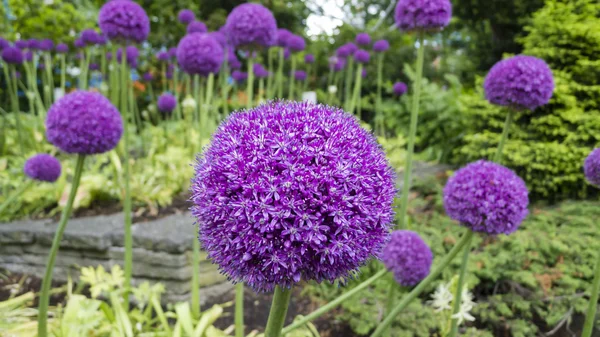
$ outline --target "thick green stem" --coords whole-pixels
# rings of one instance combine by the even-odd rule
[[[73,204],[81,178],[85,156],[86,155],[78,155],[70,192],[67,202],[62,212],[61,216],[52,244],[49,254],[41,290],[38,313],[38,337],[48,337],[47,317],[49,302],[50,290],[55,262],[64,231],[65,231],[68,220],[71,214]]]
[[[113,45],[112,51],[111,64],[111,71],[109,80],[111,84],[109,89],[111,98],[110,99],[114,106],[119,106],[120,93],[119,86],[120,81],[119,70],[119,66],[116,55],[117,55],[117,45]]]
[[[285,58],[284,55],[284,48],[280,48],[279,54],[279,58],[277,74],[277,97],[275,97],[280,99],[283,98],[283,71]]]
[[[356,76],[354,85],[353,95],[350,104],[348,108],[348,112],[353,114],[355,109],[357,105],[357,103],[360,98],[360,97],[362,74],[363,65],[359,64],[356,72]],[[360,120],[360,116],[358,116],[359,118]]]
[[[166,75],[167,71],[166,72],[167,67],[166,62],[162,62],[161,68],[162,72],[163,84],[163,92],[167,92],[168,90],[168,80]]]
[[[289,77],[289,88],[288,99],[290,100],[294,100],[294,95],[295,95],[294,91],[296,79],[295,81],[296,61],[295,55],[291,54],[290,56],[291,62],[291,71]]]
[[[9,206],[33,184],[33,180],[29,180],[17,188],[14,193],[9,196],[1,205],[0,203],[0,214],[1,216],[8,206]]]
[[[47,90],[45,85],[44,90],[45,94],[47,91],[48,99],[48,103],[45,109],[49,109],[50,106],[53,102],[53,92],[52,92],[55,86],[54,85],[54,80],[52,72],[52,60],[51,56],[49,52],[45,52],[47,53],[44,53],[46,76],[47,76],[47,82],[46,84],[48,89]]]
[[[404,174],[403,184],[401,196],[401,203],[399,217],[400,221],[399,226],[401,228],[405,228],[407,215],[408,199],[411,186],[411,179],[413,162],[413,158],[419,111],[421,88],[422,76],[423,72],[424,56],[423,33],[421,32],[418,39],[419,43],[416,70],[416,77],[413,84],[413,95],[409,133],[408,144]]]
[[[267,99],[271,99],[272,98],[273,80],[273,76],[271,75],[273,70],[273,51],[275,51],[275,48],[270,48],[268,51],[268,73],[269,75],[267,79],[267,84],[266,91],[265,95]]]
[[[235,287],[235,312],[234,316],[235,326],[235,337],[244,337],[244,287],[243,283],[237,283]]]
[[[382,108],[382,84],[383,62],[384,55],[385,54],[381,53],[377,55],[377,96],[376,101],[375,124],[375,130],[376,134],[380,136],[384,136],[383,125],[383,114],[381,110]]]
[[[259,85],[258,94],[259,92],[258,100],[257,100],[259,103],[263,101],[264,99],[265,92],[264,91],[264,78],[260,78],[259,81]]]
[[[124,143],[124,158],[123,162],[125,179],[124,183],[125,187],[125,192],[123,204],[124,220],[124,268],[125,286],[126,290],[124,294],[125,304],[127,307],[129,304],[129,290],[131,283],[132,267],[133,259],[132,255],[133,251],[133,243],[131,227],[132,225],[132,220],[131,216],[132,206],[130,186],[129,140],[129,121],[130,123],[128,101],[129,74],[123,45],[123,54],[121,60],[121,111],[124,123],[124,131],[123,135]]]
[[[393,309],[395,302],[396,291],[399,286],[399,285],[394,278],[393,275],[390,275],[389,282],[389,291],[387,296],[388,296],[385,313],[390,313]],[[389,336],[389,326],[388,328],[384,333],[384,335]]]
[[[252,52],[252,50],[249,51],[248,62],[248,70],[247,92],[247,101],[246,108],[249,109],[253,107],[254,75],[253,67],[254,63]]]
[[[267,324],[265,330],[265,337],[278,337],[282,336],[282,329],[284,324],[288,309],[291,297],[292,291],[291,289],[284,289],[279,286],[276,286],[268,319]]]
[[[13,66],[9,65],[8,67],[5,66],[3,67],[7,85],[10,96],[12,110],[15,116],[16,129],[17,133],[17,140],[19,145],[19,149],[22,156],[26,155],[25,154],[24,142],[22,134],[23,132],[21,124],[20,114],[20,110],[17,92],[17,82],[16,71]],[[12,76],[12,81],[9,73],[9,71]]]
[[[454,296],[453,308],[452,315],[456,315],[460,310],[462,299],[462,295],[468,262],[469,255],[470,255],[472,236],[471,237],[466,244],[464,249],[460,271],[456,289]],[[450,333],[448,337],[453,337],[457,336],[458,330],[458,318],[452,318],[451,324],[451,328]]]
[[[352,79],[354,67],[354,61],[352,56],[348,57],[348,58],[345,78],[344,99],[344,108],[348,111],[352,93]]]
[[[179,75],[178,72],[178,68],[175,66],[173,70],[173,95],[175,96],[177,104],[176,105],[176,113],[179,119],[183,119],[183,112],[181,108],[181,104],[179,104],[179,100],[178,79]]]
[[[196,224],[192,227],[194,228],[192,258],[192,275],[191,286],[192,286],[191,293],[191,307],[192,313],[197,320],[200,316],[201,308],[200,309],[199,281],[199,277],[200,269],[199,271],[200,257],[200,244],[198,238],[198,228]]]
[[[591,337],[593,331],[594,323],[596,319],[596,314],[600,289],[600,256],[597,256],[597,258],[594,277],[592,285],[590,301],[589,300],[588,308],[586,313],[586,317],[583,330],[581,337]]]
[[[363,290],[388,273],[386,269],[382,269],[377,273],[357,286],[345,292],[340,296],[323,306],[300,319],[296,320],[291,324],[282,330],[282,334],[286,334],[318,318],[324,314],[330,311],[342,303]]]
[[[513,109],[509,109],[505,122],[503,129],[503,130],[500,141],[498,145],[497,150],[494,157],[494,162],[501,164],[503,153],[503,148],[507,140],[509,135],[509,131],[514,117],[515,112]]]
[[[202,109],[202,101],[200,91],[200,75],[193,75],[193,97],[196,102],[196,106],[194,111],[194,115],[193,119],[197,124],[198,131],[200,135],[204,132],[200,114],[201,114],[200,110]],[[202,145],[198,144],[199,148]]]
[[[229,67],[227,63],[225,63],[224,71],[223,82],[221,85],[222,95],[222,100],[223,118],[225,118],[228,114],[228,100],[230,88],[230,86],[228,82],[230,75],[229,71]]]
[[[61,88],[63,95],[66,94],[66,65],[65,54],[60,54],[59,59],[60,57],[61,71]]]
[[[102,47],[100,51],[101,55],[101,66],[102,80],[103,82],[106,81],[107,77],[107,69],[106,50],[107,52],[106,47]]]
[[[428,287],[450,263],[454,258],[465,246],[465,245],[471,241],[473,234],[472,230],[468,230],[460,240],[444,258],[439,262],[434,270],[409,293],[403,297],[401,301],[396,306],[386,317],[371,336],[372,337],[380,337],[393,322],[400,312],[406,308],[410,303],[413,300],[417,297]]]

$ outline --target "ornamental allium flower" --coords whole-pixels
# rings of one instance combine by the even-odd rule
[[[74,46],[77,48],[83,48],[87,45],[86,44],[83,40],[82,38],[79,38],[74,41]]]
[[[0,50],[4,49],[10,46],[10,42],[7,40],[3,38],[0,38]]]
[[[307,64],[311,64],[315,62],[315,58],[314,55],[310,54],[306,54],[304,60],[305,58],[305,63]]]
[[[164,93],[158,98],[157,105],[157,106],[160,112],[164,113],[169,114],[174,110],[177,104],[176,98],[171,94],[169,93]]]
[[[407,91],[407,86],[405,83],[401,82],[395,82],[393,86],[393,93],[398,96],[400,96],[404,95]]]
[[[215,39],[221,46],[224,50],[227,48],[227,43],[228,45],[227,38],[223,33],[218,31],[216,31],[208,33],[208,35]]]
[[[96,44],[99,40],[99,34],[93,29],[87,29],[83,30],[80,36],[81,40],[88,46],[96,45]]]
[[[136,68],[137,66],[139,54],[139,50],[134,46],[127,46],[125,50],[126,56],[126,61],[128,65],[132,68]],[[121,48],[119,48],[116,55],[118,63],[119,62],[121,62],[122,58],[122,53],[123,53]],[[118,0],[121,1],[123,0]]]
[[[89,66],[89,70],[94,71],[98,71],[100,69],[100,65],[97,63],[90,63]]]
[[[23,50],[28,48],[29,44],[27,40],[16,40],[14,44],[16,48]]]
[[[350,51],[346,45],[343,45],[336,50],[336,56],[340,58],[346,58],[350,55]]]
[[[287,47],[289,38],[293,35],[293,33],[286,29],[282,28],[277,30],[277,38],[276,45],[280,46],[281,47]]]
[[[174,71],[172,70],[167,70],[165,74],[165,77],[170,80],[173,79]]]
[[[554,82],[552,72],[546,63],[542,60],[532,56],[519,55],[498,62],[491,69],[486,77],[484,84],[486,99],[494,104],[504,106],[509,106],[519,109],[526,109],[533,110],[548,103],[552,95],[554,88]]]
[[[142,77],[144,81],[149,82],[151,82],[154,78],[153,74],[151,72],[147,72],[145,73],[144,73]]]
[[[156,56],[157,60],[162,61],[168,61],[170,57],[170,55],[165,51],[161,51],[156,54]]]
[[[234,70],[231,75],[234,80],[238,83],[240,83],[244,81],[248,78],[248,74],[245,72],[240,71],[238,70]]]
[[[388,41],[384,39],[376,41],[373,45],[373,51],[378,52],[383,52],[387,51],[390,47],[390,45]]]
[[[203,76],[207,76],[211,73],[217,73],[222,65],[225,55],[222,47],[216,40],[207,34],[197,33],[187,35],[180,40],[177,50],[177,61],[182,69],[189,74],[198,74]]]
[[[187,34],[198,33],[205,33],[207,32],[207,28],[205,24],[203,22],[199,21],[192,21],[187,27]]]
[[[55,48],[56,52],[62,54],[68,53],[69,49],[68,45],[64,43],[58,43]]]
[[[104,35],[110,40],[115,40],[123,42],[135,42],[140,43],[147,39],[150,31],[150,21],[145,11],[140,5],[133,1],[123,0],[114,0],[104,4],[99,12],[98,19],[99,26]]]
[[[365,46],[369,45],[371,42],[371,38],[368,33],[358,33],[355,40],[358,45]]]
[[[339,58],[334,66],[334,71],[337,72],[338,72],[344,69],[346,64],[346,60],[342,58]]]
[[[422,30],[429,31],[441,30],[449,24],[452,14],[452,5],[450,0],[399,0],[396,6],[394,18],[397,27],[404,31]]]
[[[349,42],[345,44],[345,48],[347,49],[349,53],[348,56],[352,55],[359,49],[354,43],[350,42]]]
[[[97,39],[96,44],[98,45],[102,45],[102,46],[107,44],[108,40],[106,36],[104,34],[100,33],[97,35]]]
[[[591,152],[585,160],[584,165],[584,173],[586,178],[590,184],[594,185],[600,189],[600,148],[596,148]]]
[[[63,151],[69,153],[85,154],[87,155],[107,152],[113,149],[118,143],[123,132],[123,122],[119,112],[108,99],[98,92],[91,92],[78,90],[65,95],[53,104],[48,111],[46,121],[46,132],[48,141]]]
[[[528,191],[524,181],[511,170],[501,165],[491,162],[481,160],[470,164],[458,170],[448,181],[443,191],[444,206],[448,215],[473,231],[491,234],[510,234],[518,228],[528,213]]]
[[[13,47],[9,46],[9,47],[3,49],[2,54],[2,59],[8,64],[22,64],[24,60],[24,56],[22,50],[17,47]]]
[[[61,165],[59,161],[54,157],[48,154],[38,154],[31,157],[26,161],[23,169],[25,174],[32,179],[45,182],[54,182],[60,177],[61,173]]]
[[[354,54],[354,59],[359,63],[364,64],[368,63],[370,59],[370,55],[368,51],[362,49],[358,49]]]
[[[306,45],[304,38],[298,35],[292,34],[288,39],[288,44],[287,46],[291,51],[296,52],[302,51],[305,49]]]
[[[274,45],[277,40],[277,26],[276,21],[271,11],[262,5],[254,3],[244,3],[234,8],[228,16],[225,25],[228,38],[234,47],[268,47]]]
[[[230,69],[240,69],[241,67],[241,63],[237,57],[234,50],[232,49],[228,49],[227,59],[227,63]]]
[[[263,65],[258,63],[255,63],[253,66],[253,71],[254,75],[258,78],[265,78],[269,76],[269,72],[265,69]]]
[[[177,48],[178,47],[172,47],[170,48],[169,48],[167,52],[168,52],[169,56],[172,58],[176,58]]]
[[[36,39],[29,39],[28,42],[28,49],[33,51],[38,50],[39,50],[40,45],[40,41]]]
[[[51,51],[54,47],[54,42],[50,39],[44,39],[40,41],[39,45],[39,49],[42,51]]]
[[[429,275],[430,269],[433,259],[433,255],[430,248],[417,233],[407,230],[398,230],[391,233],[391,239],[384,248],[382,255],[382,261],[388,270],[393,273],[395,279],[401,286],[410,287],[415,285]]]
[[[389,237],[389,230],[394,214],[392,207],[395,192],[395,174],[372,134],[361,127],[358,119],[340,109],[311,103],[277,101],[264,104],[250,110],[232,114],[218,129],[211,143],[197,160],[195,176],[192,181],[192,212],[199,225],[199,237],[209,257],[229,279],[235,282],[244,282],[256,291],[270,291],[276,286],[289,287],[302,280],[331,281],[350,276],[370,258],[378,256]]]
[[[305,81],[307,77],[307,75],[305,71],[301,70],[296,70],[294,74],[294,78],[298,81]]]
[[[195,15],[193,11],[189,9],[182,9],[178,14],[178,19],[180,23],[184,24],[188,24],[194,21],[195,19]]]
[[[30,50],[26,50],[23,55],[24,55],[24,60],[29,62],[33,61],[33,52]]]
[[[291,52],[289,48],[284,48],[284,58],[285,60],[289,59],[290,55],[291,57]]]

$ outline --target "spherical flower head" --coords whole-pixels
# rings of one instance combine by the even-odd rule
[[[368,33],[358,33],[355,40],[358,45],[364,46],[368,46],[371,42],[371,38]]]
[[[433,31],[441,30],[449,24],[452,14],[452,5],[450,0],[399,0],[396,6],[394,18],[397,27],[404,31],[412,31],[416,30]]]
[[[86,29],[84,30],[83,30],[80,36],[81,40],[83,41],[85,45],[89,46],[96,45],[96,44],[99,40],[99,35],[95,30],[91,29]]]
[[[178,12],[178,19],[180,23],[184,24],[188,24],[194,21],[195,19],[195,15],[193,11],[189,9],[184,9]]]
[[[127,46],[125,50],[126,56],[126,61],[128,65],[132,68],[136,68],[137,66],[138,59],[139,55],[139,50],[134,46]],[[122,57],[122,50],[120,47],[117,51],[117,61],[121,63]],[[123,0],[118,0],[121,1]]]
[[[26,42],[28,42],[28,49],[33,51],[41,49],[40,48],[40,41],[36,39],[30,39]]]
[[[303,37],[296,35],[292,34],[288,39],[288,44],[287,46],[291,51],[296,52],[302,51],[306,48],[306,43]]]
[[[230,69],[240,69],[241,67],[241,63],[237,57],[234,50],[232,49],[228,49],[227,62]]]
[[[31,157],[25,162],[24,169],[25,174],[32,179],[45,182],[54,182],[60,177],[61,173],[61,165],[59,161],[54,157],[50,155],[46,154],[38,154]]]
[[[331,281],[350,276],[371,257],[378,257],[389,237],[389,228],[394,216],[392,205],[396,193],[394,172],[372,134],[361,127],[358,119],[340,109],[309,103],[279,101],[266,103],[250,110],[232,114],[217,130],[211,143],[197,162],[191,188],[193,205],[192,212],[199,225],[199,237],[209,256],[225,275],[235,282],[243,282],[256,291],[270,291],[276,286],[289,287],[302,280]]]
[[[269,72],[265,69],[263,65],[258,63],[255,63],[253,66],[253,71],[254,75],[258,78],[265,78],[269,76]]]
[[[591,152],[585,160],[584,165],[584,172],[585,176],[589,183],[599,188],[600,188],[600,148],[596,148]]]
[[[203,33],[207,32],[207,28],[205,24],[203,22],[199,21],[192,21],[187,27],[187,34],[198,33]]]
[[[17,48],[22,50],[28,48],[29,44],[27,40],[18,40],[14,43]]]
[[[100,70],[100,65],[97,63],[90,63],[89,66],[89,70],[93,71],[97,71]]]
[[[17,47],[13,47],[9,46],[9,47],[3,49],[2,52],[2,58],[7,64],[11,64],[15,65],[22,64],[24,60],[24,56],[22,50]]]
[[[33,60],[33,52],[30,50],[26,50],[23,55],[24,55],[24,60],[28,62],[34,61]]]
[[[373,50],[376,52],[383,52],[387,51],[390,47],[390,45],[388,41],[384,39],[376,41],[373,45]]]
[[[268,47],[274,45],[277,41],[277,26],[276,21],[271,11],[262,5],[254,3],[244,3],[234,8],[228,16],[225,25],[228,38],[234,47]]]
[[[168,93],[164,93],[158,98],[157,105],[158,109],[163,113],[165,113],[170,114],[175,108],[177,104],[177,100],[176,99],[172,94]]]
[[[533,110],[548,103],[552,95],[554,88],[554,82],[552,72],[546,63],[542,60],[532,56],[519,55],[498,62],[491,69],[486,77],[484,84],[486,99],[493,104],[504,106],[509,106],[518,109],[526,109]]]
[[[345,44],[345,47],[348,51],[348,56],[353,55],[359,48],[354,43],[350,42]]]
[[[343,45],[336,50],[336,56],[339,58],[347,58],[350,54],[350,52],[346,45]]]
[[[39,45],[39,49],[42,51],[51,51],[54,47],[54,42],[50,39],[44,39],[40,41]]]
[[[238,83],[244,82],[248,77],[248,73],[244,72],[238,70],[234,70],[231,75],[234,80]]]
[[[108,40],[104,34],[100,33],[97,36],[97,38],[96,45],[100,45],[103,46],[107,44]]]
[[[208,35],[215,39],[221,46],[224,50],[227,48],[227,44],[228,44],[226,36],[221,32],[217,31],[213,32],[208,33]]]
[[[0,38],[0,50],[2,50],[10,46],[10,42],[7,40],[3,38]]]
[[[103,153],[110,151],[117,145],[123,132],[123,122],[119,112],[108,99],[98,92],[91,92],[78,90],[65,95],[53,104],[48,111],[46,120],[47,138],[49,142],[65,152],[89,155]]]
[[[481,160],[470,164],[458,170],[448,181],[443,191],[444,206],[448,215],[473,231],[491,234],[510,234],[518,228],[528,213],[528,191],[524,181],[511,170],[501,165],[491,162]]]
[[[417,233],[407,230],[398,230],[391,233],[391,239],[385,247],[382,254],[382,260],[387,269],[392,272],[396,281],[401,285],[407,287],[411,287],[416,285],[429,275],[430,269],[433,259],[433,255],[430,248]]]
[[[293,33],[286,29],[282,28],[277,30],[277,38],[276,45],[280,46],[281,47],[287,47],[289,38],[293,35]]]
[[[346,60],[342,58],[339,58],[334,66],[334,70],[335,72],[339,72],[343,70],[344,69],[346,64]]]
[[[60,43],[56,45],[55,49],[57,53],[63,54],[68,53],[69,49],[68,45],[64,43]]]
[[[156,54],[156,58],[160,61],[168,61],[170,57],[167,51],[161,51]]]
[[[370,55],[368,51],[362,49],[358,49],[354,54],[354,59],[359,63],[364,64],[368,63],[370,59]]]
[[[291,52],[289,48],[285,47],[287,48],[284,48],[284,58],[285,60],[289,59],[290,55],[291,57]]]
[[[167,52],[168,52],[169,56],[169,57],[174,58],[176,58],[177,48],[178,47],[173,47],[169,48]]]
[[[74,41],[74,46],[77,48],[83,48],[87,45],[86,44],[83,40],[82,38],[79,38]]]
[[[311,64],[315,62],[315,58],[313,54],[306,54],[304,59],[306,64]]]
[[[144,73],[142,77],[144,81],[149,82],[151,82],[152,81],[154,77],[152,73],[151,72],[148,72]]]
[[[395,82],[393,86],[393,93],[398,96],[400,96],[404,95],[407,91],[407,86],[405,83],[401,82]]]
[[[305,81],[307,77],[307,75],[305,71],[301,70],[296,70],[294,74],[294,78],[298,81]]]
[[[213,38],[206,34],[196,33],[186,35],[179,43],[177,50],[177,61],[182,69],[189,74],[198,74],[203,76],[207,76],[211,73],[217,73],[222,65],[224,58],[224,51],[220,44]]]
[[[132,1],[124,0],[114,0],[104,4],[100,10],[98,17],[98,23],[101,30],[106,37],[110,40],[115,40],[123,42],[134,42],[141,43],[148,37],[150,30],[150,21],[144,9],[138,4]]]

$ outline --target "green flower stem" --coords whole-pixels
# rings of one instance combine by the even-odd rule
[[[309,86],[310,78],[311,78],[312,66],[310,63],[307,67],[307,77],[304,83],[302,91],[305,92],[306,92]]]
[[[168,90],[168,80],[166,74],[166,69],[167,66],[165,62],[162,62],[161,68],[163,80],[163,92],[167,92]]]
[[[192,274],[191,287],[192,285],[191,294],[191,310],[193,315],[197,320],[200,316],[201,308],[200,309],[199,280],[199,276],[200,270],[199,266],[200,262],[200,244],[198,238],[198,226],[194,224],[193,228],[194,230],[192,252]]]
[[[207,80],[206,89],[206,93],[203,106],[202,121],[203,130],[205,130],[207,136],[211,133],[208,126],[208,123],[210,119],[211,111],[211,107],[214,89],[215,77],[214,73],[210,73]],[[202,140],[200,138],[200,143]]]
[[[48,100],[47,104],[46,109],[49,109],[50,106],[53,102],[53,94],[52,90],[55,86],[54,85],[54,80],[52,72],[52,60],[51,56],[49,52],[45,52],[47,53],[44,53],[44,59],[47,81],[45,88],[44,86],[44,91],[48,96]]]
[[[327,102],[327,104],[332,104],[332,95],[329,89],[333,84],[334,83],[334,79],[333,68],[331,67],[330,66],[327,81],[327,86],[326,88],[328,97]]]
[[[465,245],[462,260],[461,267],[457,284],[456,290],[454,296],[452,315],[457,314],[460,310],[462,298],[462,291],[464,284],[468,262],[469,257],[471,248],[472,234],[468,241]],[[451,326],[450,333],[448,337],[453,337],[457,336],[458,332],[458,318],[451,318]]]
[[[292,289],[284,289],[279,286],[276,286],[268,319],[267,324],[265,330],[265,337],[278,337],[282,336],[282,330],[287,313],[292,292]]]
[[[264,100],[264,96],[265,94],[264,89],[264,85],[265,83],[264,78],[260,78],[259,81],[259,90],[258,88],[259,95],[257,101],[258,102],[260,102]]]
[[[375,124],[375,133],[380,136],[384,136],[383,117],[382,110],[381,112],[382,106],[382,82],[383,64],[384,54],[380,52],[377,56],[376,67],[377,65],[377,94],[376,101]]]
[[[348,58],[345,79],[345,86],[344,103],[344,107],[346,111],[349,111],[349,105],[351,104],[352,94],[351,89],[352,91],[352,78],[354,67],[354,62],[353,57],[349,56]]]
[[[200,110],[202,107],[202,101],[200,91],[200,76],[198,75],[192,75],[193,77],[193,95],[194,99],[196,102],[196,107],[194,111],[194,116],[193,121],[194,119],[197,124],[197,126],[199,134],[201,134],[205,131],[202,128],[202,126],[200,114]]]
[[[235,312],[234,316],[235,328],[235,337],[244,337],[244,287],[243,283],[237,283],[235,286]]]
[[[461,250],[471,241],[473,234],[469,229],[447,255],[439,262],[434,270],[409,293],[403,297],[401,301],[396,306],[379,325],[371,337],[380,337],[393,322],[400,312],[408,306],[412,300],[413,300],[423,292],[439,275],[450,263]]]
[[[248,67],[247,71],[248,73],[247,88],[247,101],[246,108],[249,109],[254,106],[253,102],[254,80],[254,74],[253,70],[254,60],[252,54],[252,50],[249,51],[248,63]]]
[[[388,281],[389,283],[389,289],[387,302],[386,306],[385,313],[389,313],[393,311],[395,301],[396,291],[399,286],[399,284],[395,281],[394,277],[391,273]],[[384,335],[389,336],[390,336],[389,331],[389,326],[384,333]]]
[[[33,184],[33,180],[28,180],[28,181],[24,183],[16,189],[14,193],[9,196],[1,205],[0,203],[0,216],[5,211],[8,206],[9,206]]]
[[[596,314],[597,308],[600,289],[600,256],[598,255],[596,264],[594,277],[592,285],[590,300],[587,308],[586,317],[583,330],[581,337],[591,337],[592,335],[594,324],[596,318]]]
[[[8,86],[8,91],[10,96],[11,106],[12,110],[15,115],[15,119],[17,135],[17,140],[19,145],[19,149],[22,156],[26,155],[25,154],[25,150],[23,137],[22,135],[23,131],[21,123],[20,114],[20,110],[17,92],[17,82],[16,71],[13,65],[1,67],[5,70],[4,71],[6,82]],[[12,81],[9,73],[9,71],[12,76]]]
[[[130,186],[129,138],[129,124],[130,120],[129,113],[128,100],[129,74],[125,54],[124,52],[121,59],[121,112],[123,116],[124,126],[124,131],[123,135],[124,143],[124,158],[123,162],[125,179],[124,183],[125,187],[125,193],[123,205],[124,219],[124,273],[125,281],[124,283],[126,291],[124,292],[125,306],[129,306],[129,289],[131,284],[132,266],[132,255],[133,243],[131,227],[132,225],[131,211],[132,213],[132,204]],[[123,52],[125,47],[123,45]]]
[[[38,316],[38,337],[48,337],[47,317],[49,302],[50,290],[55,262],[64,231],[65,231],[67,223],[72,211],[73,204],[79,185],[83,169],[85,155],[80,154],[77,158],[76,166],[67,203],[64,208],[55,234],[49,254],[44,277],[43,279],[39,303]]]
[[[271,98],[279,98],[279,99],[283,98],[283,71],[285,58],[284,57],[284,48],[280,48],[279,53],[279,58],[276,84],[277,82],[277,96]]]
[[[501,164],[503,153],[503,148],[508,138],[511,125],[514,118],[515,111],[513,109],[509,109],[505,122],[503,129],[503,130],[500,141],[498,145],[497,150],[494,157],[494,162]]]
[[[107,68],[106,51],[107,51],[106,47],[102,47],[101,52],[100,50],[101,62],[101,70],[103,78],[102,77],[103,81],[106,79],[107,72]]]
[[[323,306],[300,319],[296,320],[291,324],[282,329],[282,333],[284,335],[298,328],[303,326],[307,323],[312,321],[318,318],[324,314],[330,311],[342,303],[363,290],[388,273],[386,269],[382,269],[377,273],[357,286],[345,292],[340,296]]]
[[[418,39],[419,44],[416,68],[416,77],[413,84],[413,98],[412,103],[410,124],[406,162],[404,170],[403,186],[401,196],[401,205],[399,215],[400,222],[399,225],[400,229],[406,228],[406,222],[408,203],[408,199],[411,186],[411,180],[413,161],[414,148],[417,128],[420,102],[421,86],[423,71],[424,57],[423,32],[420,32]]]
[[[221,85],[222,94],[221,96],[222,100],[223,118],[224,118],[229,114],[228,109],[228,104],[229,92],[231,88],[231,87],[228,82],[228,81],[230,77],[230,70],[228,64],[225,64],[224,68],[224,72],[223,81]]]
[[[179,120],[183,119],[183,112],[180,106],[179,101],[178,79],[179,75],[177,66],[175,66],[173,72],[173,95],[175,96],[177,104],[176,105],[176,113],[177,117]]]
[[[271,99],[273,94],[272,92],[273,86],[273,78],[272,74],[273,66],[273,51],[275,51],[275,49],[271,47],[268,51],[268,71],[269,75],[267,79],[267,84],[266,91],[265,95],[267,99]]]
[[[357,103],[360,98],[360,97],[362,74],[363,65],[362,64],[358,64],[354,86],[353,94],[347,112],[353,114],[355,109],[357,105]],[[360,116],[357,117],[360,119]]]
[[[110,99],[114,106],[119,107],[120,92],[119,87],[120,80],[119,73],[119,66],[117,60],[117,47],[115,44],[112,49],[111,66],[111,72],[109,80],[110,80]]]
[[[66,88],[66,65],[65,54],[60,54],[59,56],[61,67],[61,75],[60,86],[62,90],[63,94],[63,95],[67,93],[65,92]]]
[[[293,53],[290,55],[291,63],[291,69],[289,77],[289,88],[288,99],[290,100],[294,100],[295,91],[295,84],[296,80],[295,79],[296,63],[296,59],[294,54]]]
[[[90,53],[86,48],[84,51],[84,55],[81,60],[80,65],[81,70],[80,77],[80,83],[79,88],[83,90],[87,90],[88,86],[88,73],[90,58]],[[125,54],[125,50],[123,49],[122,55],[121,59],[126,59]]]

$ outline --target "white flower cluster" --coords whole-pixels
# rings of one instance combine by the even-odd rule
[[[432,300],[429,302],[436,312],[440,312],[449,311],[448,315],[451,313],[454,300],[454,296],[451,289],[456,287],[454,280],[447,283],[440,284],[432,296]],[[459,325],[466,321],[474,321],[475,317],[470,313],[476,304],[473,300],[473,294],[468,291],[467,285],[465,285],[462,290],[461,300],[461,304],[458,312],[450,317],[458,320]]]

